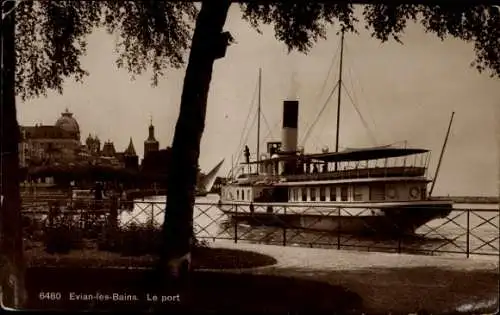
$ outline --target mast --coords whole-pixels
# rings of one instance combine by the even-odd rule
[[[339,138],[340,116],[341,97],[342,75],[343,58],[344,38],[344,28],[342,28],[341,33],[341,45],[340,60],[339,71],[338,92],[337,114],[336,129],[336,137],[335,152],[339,152]],[[339,163],[335,162],[335,171],[337,171],[338,164]]]
[[[231,181],[234,177],[233,172],[234,174],[234,155],[231,155],[231,163],[230,176]]]
[[[436,170],[435,175],[433,179],[429,193],[429,197],[430,197],[433,191],[436,181],[439,171],[444,153],[446,147],[450,132],[453,119],[455,112],[452,112],[448,128],[445,139],[443,145],[438,162],[438,164]]]
[[[261,112],[261,84],[262,80],[261,79],[261,68],[259,68],[258,91],[258,111],[257,116],[258,114],[257,125],[257,150],[256,148],[257,156],[257,161],[260,161],[260,132]],[[259,173],[259,166],[257,163],[257,173]]]

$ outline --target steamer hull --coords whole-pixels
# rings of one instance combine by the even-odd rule
[[[283,105],[283,122],[281,142],[267,142],[267,153],[261,155],[257,149],[257,159],[251,161],[248,145],[245,150],[245,160],[237,177],[232,176],[231,181],[221,189],[221,209],[233,223],[239,223],[257,226],[276,226],[286,228],[357,234],[412,234],[421,226],[432,220],[447,217],[453,209],[453,203],[449,201],[431,199],[428,184],[434,182],[427,177],[430,154],[428,149],[422,148],[384,146],[330,151],[326,147],[320,152],[306,154],[303,149],[297,146],[299,102],[295,100],[284,100]]]
[[[369,207],[344,207],[328,206],[308,207],[286,206],[271,204],[260,206],[252,211],[250,205],[221,205],[221,210],[228,216],[230,224],[246,224],[252,226],[265,226],[325,232],[366,235],[376,234],[381,235],[390,235],[413,234],[418,228],[432,220],[446,217],[452,212],[452,202],[438,202],[430,201],[416,204],[397,204],[391,205],[385,204],[378,206],[374,205]]]

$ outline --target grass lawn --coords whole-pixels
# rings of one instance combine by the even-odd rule
[[[85,268],[108,267],[128,267],[151,268],[156,262],[156,257],[151,255],[133,256],[128,256],[118,253],[91,249],[73,250],[67,254],[50,254],[46,252],[42,246],[35,246],[25,251],[26,258],[29,266],[38,267],[42,266],[47,267],[72,267]],[[194,269],[236,269],[256,267],[271,265],[275,264],[276,260],[270,256],[249,251],[219,248],[197,247],[192,251],[193,259],[192,261]]]

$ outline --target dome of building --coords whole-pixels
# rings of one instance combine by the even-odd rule
[[[79,125],[75,118],[74,119],[73,114],[66,109],[65,113],[61,113],[61,117],[56,121],[55,126],[60,128],[69,132],[73,132],[79,135],[80,134]]]

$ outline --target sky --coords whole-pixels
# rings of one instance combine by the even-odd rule
[[[421,26],[410,22],[402,37],[403,45],[392,41],[384,43],[371,37],[361,23],[358,27],[359,33],[345,36],[339,149],[406,142],[409,147],[423,147],[432,150],[430,172],[434,174],[452,110],[455,116],[435,189],[435,195],[498,195],[500,179],[500,81],[469,66],[474,59],[473,44],[450,38],[442,41],[432,34],[426,34]],[[224,28],[235,37],[236,43],[229,47],[225,58],[216,61],[208,99],[207,121],[201,145],[200,166],[206,173],[222,159],[226,159],[219,175],[226,175],[231,167],[231,161],[241,157],[242,149],[239,145],[247,144],[255,156],[257,130],[255,122],[249,132],[244,131],[248,113],[252,119],[256,115],[258,71],[262,68],[261,103],[261,149],[266,141],[279,140],[282,114],[282,101],[288,98],[297,98],[299,102],[299,142],[326,103],[328,103],[304,144],[306,152],[315,152],[326,146],[333,150],[335,146],[337,91],[327,102],[328,96],[338,80],[340,41],[337,26],[330,26],[326,40],[320,40],[308,54],[288,53],[284,44],[275,39],[272,27],[262,27],[263,35],[259,34],[241,19],[239,8],[233,4]],[[127,72],[116,68],[115,37],[98,28],[89,38],[88,53],[81,61],[90,74],[82,84],[67,80],[62,95],[50,92],[47,96],[23,102],[18,99],[18,120],[21,125],[53,124],[67,107],[79,122],[83,142],[89,133],[98,135],[101,141],[112,140],[117,151],[124,151],[131,136],[137,152],[141,157],[151,115],[161,149],[171,144],[179,109],[185,68],[167,71],[157,87],[151,87],[150,75],[146,74],[133,80]]]

